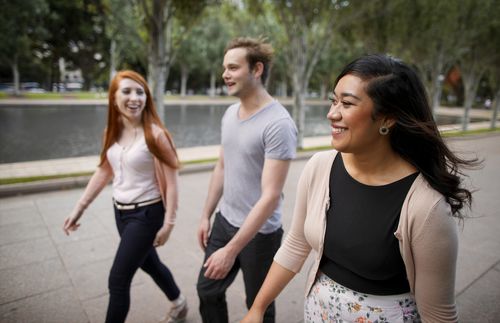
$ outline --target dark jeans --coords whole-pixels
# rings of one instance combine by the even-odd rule
[[[155,282],[165,294],[169,300],[174,300],[179,296],[180,292],[169,269],[161,262],[155,249],[152,245],[157,232],[163,226],[164,212],[163,202],[160,202],[155,204],[138,208],[134,210],[115,210],[116,223],[121,239],[110,273],[108,282],[110,297],[106,319],[106,323],[124,322],[128,312],[130,304],[130,285],[133,277],[139,267],[152,277]]]
[[[274,232],[269,234],[264,234],[258,233],[247,245],[236,258],[235,263],[225,278],[220,280],[213,280],[205,277],[205,268],[202,267],[199,274],[197,288],[200,304],[199,310],[204,323],[224,323],[229,321],[225,294],[227,289],[233,282],[240,268],[242,269],[246,295],[246,302],[247,308],[250,308],[263,282],[272,263],[274,255],[280,246],[283,233],[281,228]],[[224,247],[233,237],[237,232],[239,228],[233,226],[219,213],[217,213],[213,225],[207,247],[205,251],[205,260],[214,252],[220,248]],[[264,318],[264,322],[274,322],[275,318],[275,307],[273,302],[266,310]]]

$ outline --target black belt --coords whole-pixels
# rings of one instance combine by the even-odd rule
[[[118,210],[132,210],[136,209],[140,207],[151,205],[159,202],[163,200],[159,197],[154,199],[136,203],[131,203],[127,204],[121,203],[113,199],[113,202],[115,206]]]

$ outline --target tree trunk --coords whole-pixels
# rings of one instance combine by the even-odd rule
[[[181,84],[180,93],[181,97],[185,97],[186,95],[187,86],[187,82],[189,74],[189,69],[186,64],[182,64],[181,67]]]
[[[216,71],[212,69],[210,73],[210,86],[209,95],[210,97],[214,97],[216,93],[215,94],[216,90]]]
[[[116,51],[116,41],[113,39],[111,39],[110,52],[110,60],[109,83],[111,84],[112,79],[113,79],[116,74],[116,63],[117,58]]]
[[[442,92],[442,83],[444,79],[443,74],[442,76],[444,65],[444,54],[442,50],[440,50],[436,59],[435,64],[432,69],[431,74],[431,91],[430,95],[431,103],[431,109],[435,120],[436,118],[437,111],[440,105],[441,96]]]
[[[321,86],[320,87],[320,98],[324,100],[328,98],[327,96],[327,92],[328,84],[326,82],[322,82]]]
[[[482,73],[475,71],[471,71],[470,73],[462,75],[463,79],[465,99],[464,100],[464,113],[462,121],[462,130],[465,131],[468,129],[468,125],[470,120],[470,109],[472,108],[477,91],[479,85],[479,81]]]
[[[294,101],[292,113],[293,118],[296,123],[297,129],[298,130],[297,137],[297,145],[299,149],[303,149],[303,139],[304,135],[303,133],[305,126],[305,118],[304,103],[305,91],[303,87],[302,77],[296,72],[294,72],[293,79],[293,91]]]
[[[149,21],[147,25],[148,29],[149,37],[148,66],[148,82],[152,92],[154,103],[160,112],[163,108],[163,100],[166,80],[165,78],[167,71],[166,64],[168,59],[167,55],[166,40],[166,34],[170,33],[168,19],[167,21],[169,6],[162,2],[155,0],[153,3],[153,7],[150,18],[153,21]]]
[[[498,116],[498,111],[500,108],[500,89],[498,89],[495,96],[494,101],[492,105],[492,109],[493,109],[492,113],[492,117],[490,127],[491,129],[495,129]]]
[[[463,75],[464,89],[464,97],[465,95],[464,104],[464,114],[462,120],[462,131],[466,131],[469,125],[470,119],[470,108],[471,110],[474,103],[474,99],[476,95],[477,85],[475,85],[474,76],[472,75]]]
[[[279,89],[280,94],[284,99],[285,97],[286,99],[288,90],[287,85],[287,80],[285,79],[280,82],[280,91]]]
[[[20,78],[18,66],[18,59],[17,55],[16,55],[13,60],[12,65],[13,80],[14,90],[13,94],[16,96],[19,96],[20,94]]]

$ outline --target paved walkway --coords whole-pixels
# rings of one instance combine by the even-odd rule
[[[89,208],[84,216],[80,230],[68,237],[64,235],[61,229],[62,222],[82,193],[82,188],[54,192],[42,193],[0,199],[0,322],[45,322],[56,323],[103,322],[107,303],[107,276],[118,241],[111,208],[111,191],[108,186]],[[482,170],[468,171],[471,177],[470,184],[479,189],[474,195],[475,200],[473,214],[475,218],[467,220],[460,234],[460,246],[456,290],[462,322],[498,322],[500,315],[500,208],[500,133],[449,140],[452,147],[461,151],[475,152],[486,161]],[[210,176],[209,172],[186,173],[181,175],[180,205],[178,215],[178,223],[168,243],[159,249],[160,256],[172,270],[178,283],[188,298],[190,307],[188,322],[200,322],[195,283],[202,257],[195,235]],[[132,304],[127,322],[141,323],[158,322],[166,312],[167,301],[147,275],[139,272],[134,279],[132,290]],[[303,270],[277,299],[277,322],[302,322],[303,291],[306,272],[310,264],[308,260]],[[285,187],[284,228],[287,233],[290,224],[296,184],[306,159],[301,159],[293,162]],[[228,299],[231,322],[237,322],[245,312],[243,283],[240,275],[228,292]]]

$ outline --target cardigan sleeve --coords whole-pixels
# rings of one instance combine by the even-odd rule
[[[171,225],[175,224],[177,207],[178,207],[178,189],[177,170],[169,166],[157,158],[155,158],[155,173],[161,195],[165,208],[165,217],[164,222]],[[156,133],[155,139],[159,154],[166,160],[177,160],[175,149],[163,130],[159,129],[155,129]]]
[[[454,292],[458,246],[457,224],[451,214],[450,207],[442,197],[433,206],[423,224],[415,229],[417,233],[412,240],[412,246],[415,269],[415,286],[414,290],[417,306],[423,322],[458,322],[458,317]]]
[[[304,226],[307,214],[307,198],[311,175],[311,172],[315,166],[313,162],[314,158],[312,158],[306,165],[301,175],[298,183],[293,217],[290,230],[285,239],[284,242],[275,255],[274,260],[283,267],[293,272],[298,273],[301,269],[311,250],[311,247],[305,237]]]

